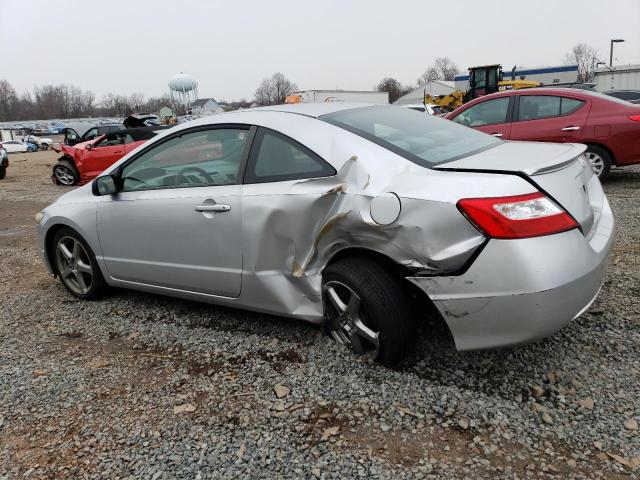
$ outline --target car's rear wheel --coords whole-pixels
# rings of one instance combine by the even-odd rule
[[[45,151],[49,149],[49,145],[47,143],[44,143],[44,145],[43,143],[41,147],[43,151],[44,149]]]
[[[327,331],[336,341],[349,347],[356,353],[368,356],[375,361],[389,367],[397,366],[411,351],[415,343],[416,327],[407,297],[396,278],[376,262],[366,258],[353,257],[341,260],[328,266],[323,275],[323,298]]]
[[[54,248],[53,254],[56,272],[65,288],[76,297],[83,299],[93,299],[98,298],[103,294],[107,287],[96,260],[94,254],[89,246],[79,234],[70,229],[64,228],[56,233],[53,244]]]
[[[53,170],[53,175],[57,184],[68,186],[76,185],[79,181],[79,174],[77,170],[74,165],[70,162],[66,160],[60,160],[54,165]]]
[[[608,177],[611,167],[611,158],[607,151],[598,146],[593,145],[589,145],[585,153],[586,158],[590,163],[594,171],[600,180],[603,181]]]
[[[0,179],[3,179],[6,175],[6,167],[2,166],[0,166]]]

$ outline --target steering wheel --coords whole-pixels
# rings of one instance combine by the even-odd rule
[[[190,166],[184,168],[177,173],[175,177],[174,184],[176,186],[184,184],[200,184],[204,185],[211,184],[215,183],[211,175],[204,170],[198,167]],[[185,174],[192,172],[200,176],[188,176]],[[205,180],[205,182],[199,181],[193,181],[196,179]]]

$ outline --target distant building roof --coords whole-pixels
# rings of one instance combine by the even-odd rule
[[[193,108],[194,107],[200,107],[204,106],[207,102],[212,101],[217,104],[217,102],[212,98],[206,98],[202,99],[197,99],[191,104]]]

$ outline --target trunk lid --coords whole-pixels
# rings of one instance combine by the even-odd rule
[[[502,145],[462,159],[438,166],[438,170],[477,171],[484,171],[525,176],[572,215],[579,224],[585,236],[589,237],[593,227],[596,223],[603,206],[605,196],[599,181],[588,162],[581,154],[587,149],[585,145],[568,143],[562,144],[530,142],[504,142]],[[491,196],[491,192],[487,192],[487,196]]]

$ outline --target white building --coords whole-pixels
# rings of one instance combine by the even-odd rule
[[[224,111],[219,105],[213,98],[206,98],[204,99],[198,99],[194,101],[191,105],[191,111],[192,115],[206,115],[220,113]]]
[[[389,104],[389,99],[388,92],[368,91],[331,90],[308,90],[306,91],[297,91],[288,96],[287,103],[314,102],[332,102],[336,101],[355,102],[360,102],[380,104]]]
[[[447,95],[455,90],[453,81],[444,81],[437,80],[433,81],[430,81],[396,100],[395,104],[422,104],[424,101],[424,96],[425,94],[433,96],[443,95]]]
[[[634,65],[630,65],[598,68],[595,72],[595,82],[599,91],[603,92],[611,90],[640,90],[640,63]]]

